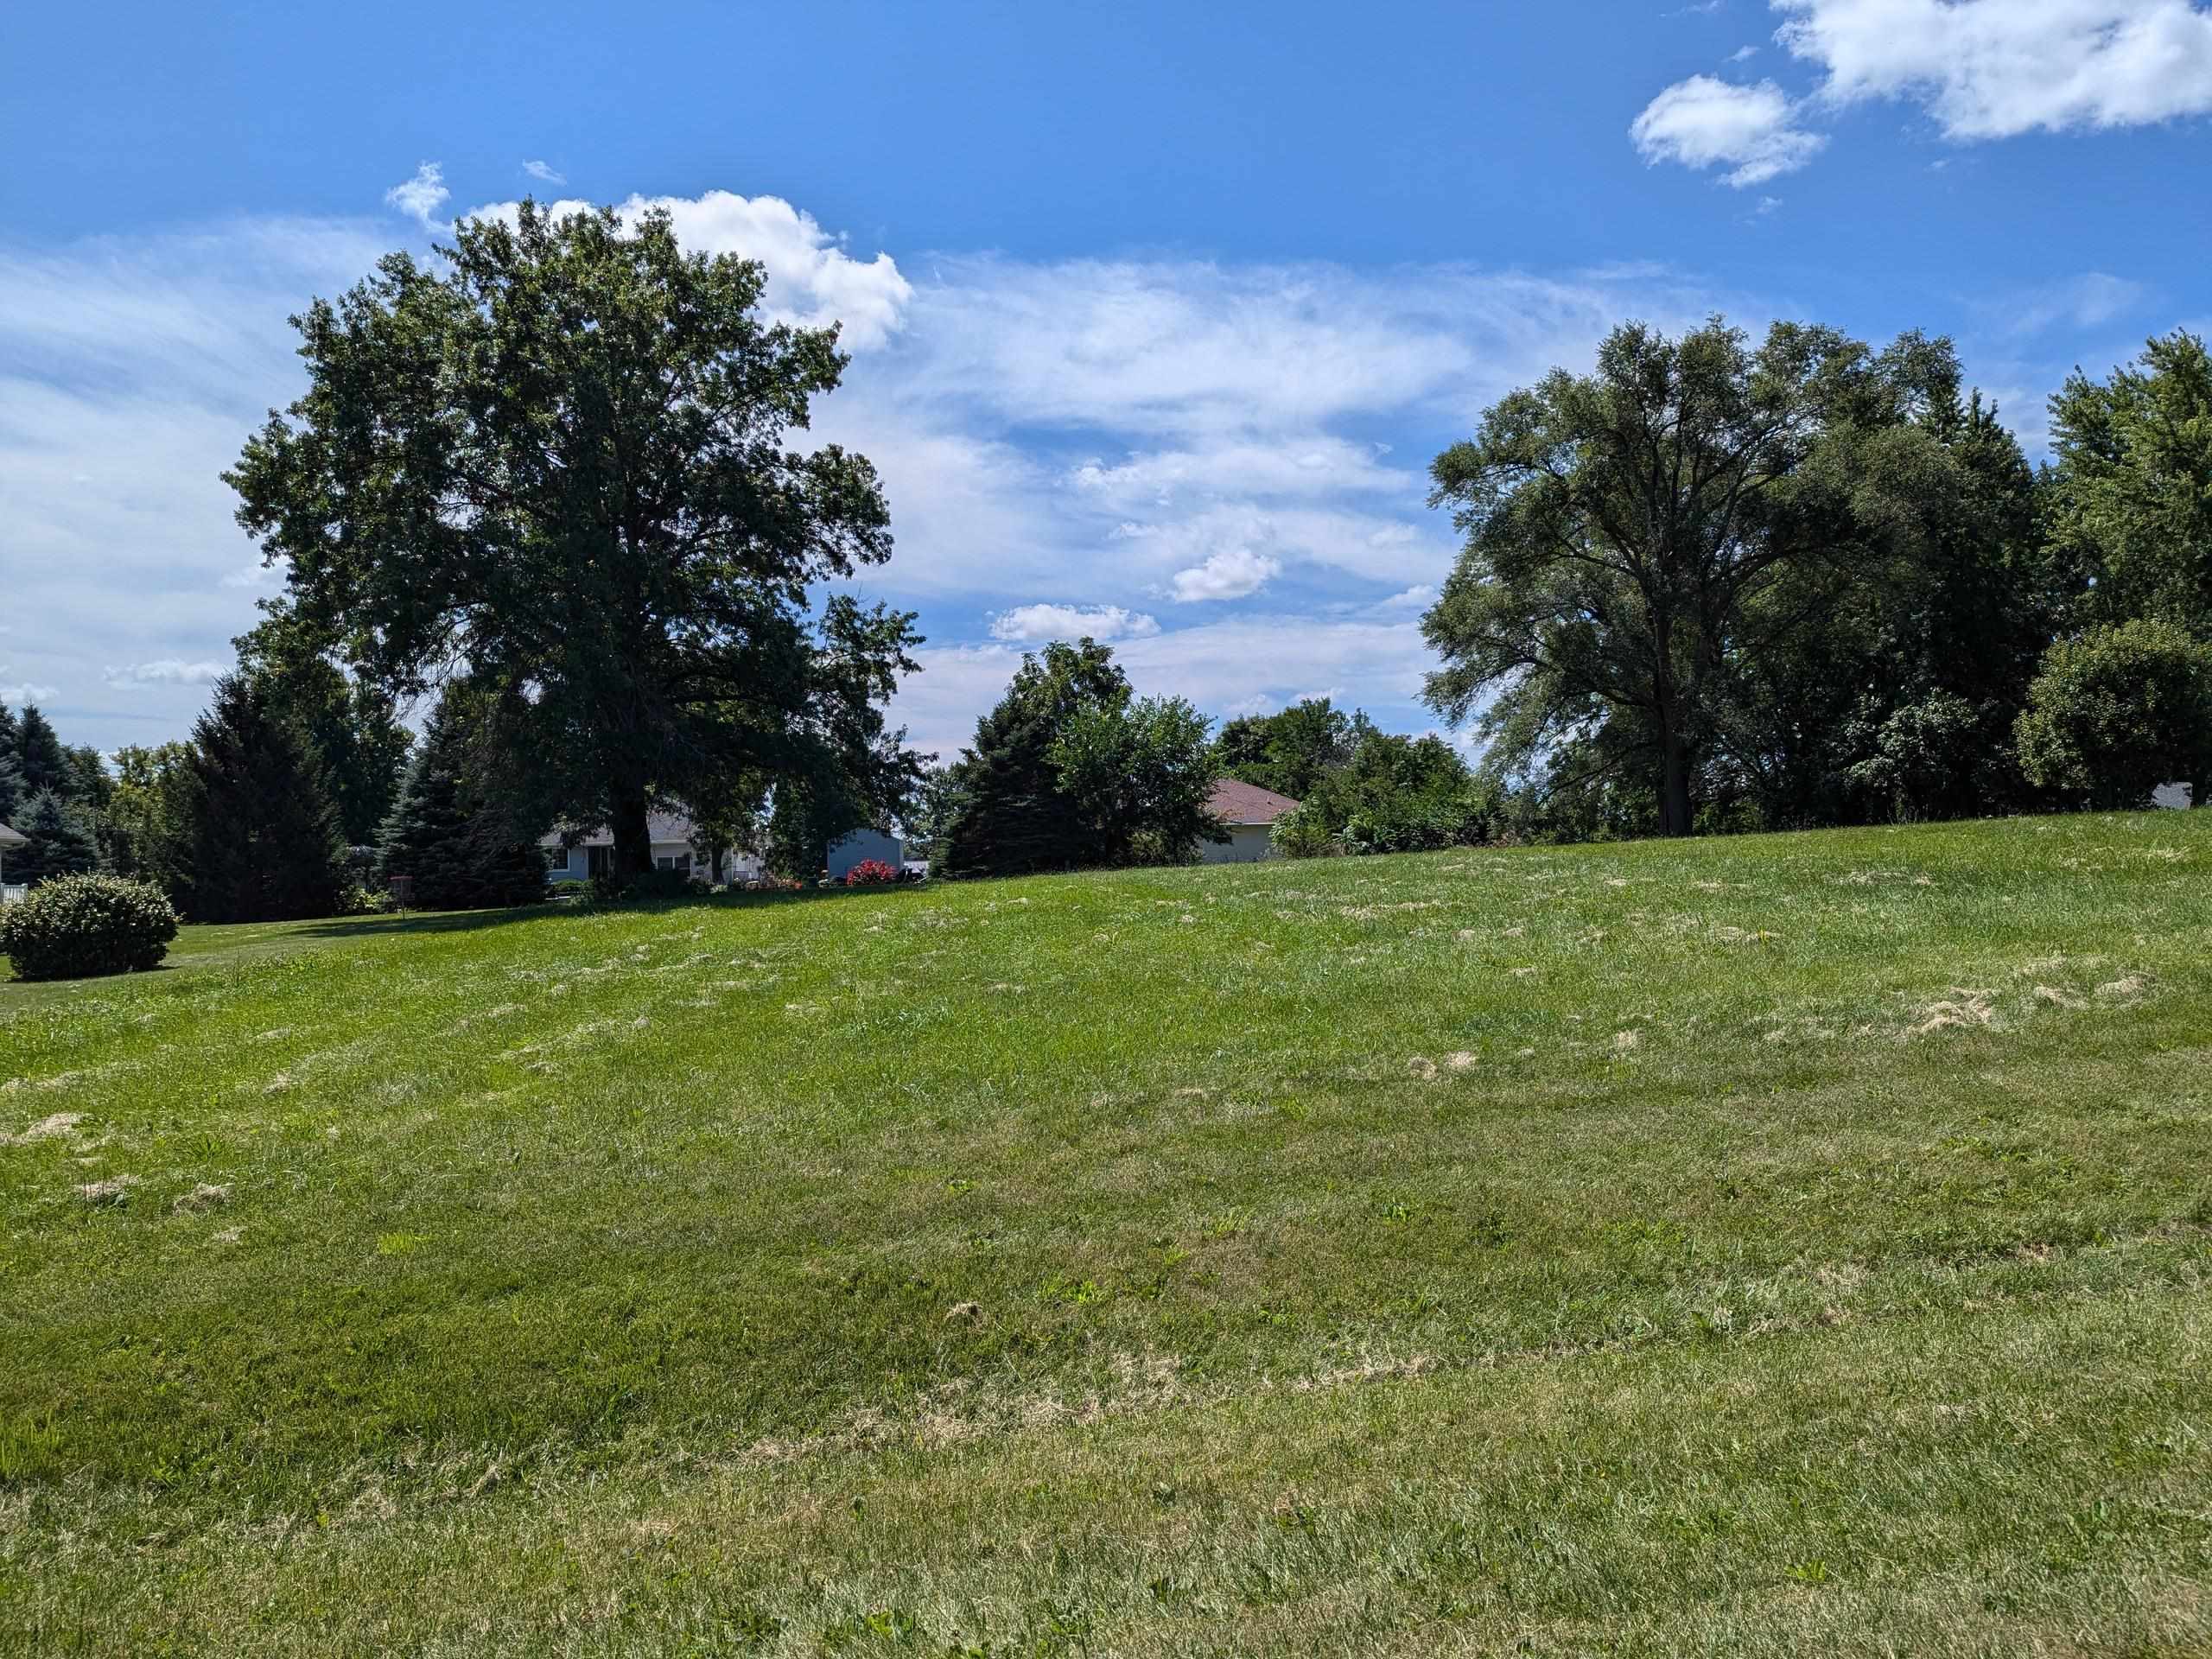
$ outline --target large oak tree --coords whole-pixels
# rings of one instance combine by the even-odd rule
[[[918,639],[910,614],[813,593],[889,556],[888,512],[873,466],[833,444],[802,454],[785,444],[845,367],[835,331],[772,324],[759,314],[766,273],[757,263],[683,252],[665,214],[646,213],[626,227],[611,210],[556,219],[525,201],[512,221],[462,220],[435,263],[397,252],[351,292],[296,317],[310,387],[286,415],[273,414],[226,477],[242,499],[238,520],[288,574],[277,614],[329,645],[366,681],[410,695],[464,671],[521,714],[512,749],[529,774],[512,781],[562,817],[611,827],[620,869],[650,868],[646,810],[657,798],[762,798],[782,779],[846,778],[880,791],[912,775],[880,711]]]

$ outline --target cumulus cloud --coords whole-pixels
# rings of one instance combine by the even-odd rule
[[[1699,74],[1665,89],[1639,115],[1630,127],[1631,140],[1649,164],[1672,162],[1695,169],[1724,167],[1723,181],[1738,189],[1759,184],[1804,167],[1825,145],[1827,139],[1796,125],[1796,111],[1788,95],[1771,79],[1746,86]]]
[[[1803,167],[1827,142],[1802,124],[1808,110],[1832,113],[1871,101],[1904,101],[1923,107],[1951,140],[1995,141],[2026,133],[2138,126],[2212,112],[2212,8],[2192,0],[1770,0],[1783,20],[1776,37],[1794,58],[1821,71],[1821,81],[1806,99],[1796,101],[1772,80],[1747,87],[1700,74],[1667,88],[1637,118],[1630,136],[1647,161],[1731,168],[1725,179],[1740,188]]]
[[[565,176],[543,160],[529,160],[523,162],[523,170],[528,175],[541,181],[557,186],[564,185],[567,181]]]
[[[1281,573],[1281,563],[1274,557],[1241,546],[1213,553],[1199,565],[1176,571],[1172,586],[1173,595],[1180,603],[1236,599],[1250,595]]]
[[[888,253],[880,252],[870,261],[857,260],[813,216],[774,196],[746,197],[724,190],[710,190],[696,198],[630,196],[615,211],[626,222],[656,208],[669,213],[677,238],[687,250],[713,254],[733,253],[764,264],[767,280],[764,301],[770,312],[801,326],[817,328],[835,322],[842,324],[842,345],[856,352],[879,347],[900,328],[912,289]],[[513,219],[520,204],[508,200],[474,209],[470,217]],[[593,203],[568,200],[544,205],[557,216],[590,210]]]
[[[188,661],[172,657],[126,666],[107,668],[103,680],[111,689],[132,690],[160,686],[190,686],[211,683],[227,671],[227,664],[214,660]]]
[[[426,230],[440,229],[435,216],[452,194],[443,182],[442,167],[436,162],[423,162],[412,177],[386,191],[384,199],[386,204],[411,218]]]
[[[52,685],[37,683],[26,680],[0,684],[0,704],[17,705],[46,702],[59,695],[59,689]],[[4,665],[0,665],[0,674],[7,671]]]
[[[2212,9],[2184,0],[1772,0],[1786,18],[1778,37],[1790,53],[1825,72],[1821,99],[1838,106],[1873,99],[1906,99],[1925,105],[1949,137],[1963,140],[1999,139],[2031,131],[2139,125],[2212,111]]]
[[[1017,607],[992,615],[988,633],[995,640],[1032,642],[1072,640],[1087,636],[1103,642],[1158,634],[1160,626],[1154,616],[1114,606],[1084,607],[1064,604],[1036,603]]]

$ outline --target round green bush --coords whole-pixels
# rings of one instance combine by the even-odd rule
[[[63,876],[43,882],[16,904],[0,909],[0,952],[10,957],[16,977],[25,980],[76,978],[150,969],[162,961],[179,928],[176,914],[162,890],[149,883],[108,875],[86,874]]]

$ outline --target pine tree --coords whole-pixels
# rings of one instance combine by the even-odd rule
[[[28,805],[30,791],[25,785],[20,766],[20,727],[16,716],[4,702],[0,702],[0,823],[11,824],[15,815]]]
[[[26,705],[19,719],[16,745],[17,757],[27,788],[33,792],[50,790],[67,797],[73,794],[77,780],[69,757],[54,728],[35,705]]]
[[[31,842],[10,855],[7,866],[10,880],[35,887],[43,880],[65,874],[83,874],[100,868],[99,851],[91,823],[82,810],[48,788],[35,794],[14,827]]]
[[[397,802],[380,834],[378,874],[386,880],[402,877],[409,882],[411,903],[423,909],[499,908],[537,901],[545,894],[545,862],[535,846],[516,836],[510,822],[471,783],[464,695],[449,693],[435,712],[418,751],[406,770]]]
[[[955,873],[1008,874],[1076,868],[1099,861],[1065,794],[1051,751],[1076,714],[1089,708],[1125,709],[1131,695],[1128,683],[1108,648],[1086,639],[1074,645],[1057,642],[1025,658],[1004,698],[977,723],[976,741],[955,769],[961,803],[945,834],[944,862]]]
[[[346,852],[336,810],[319,761],[299,729],[276,708],[263,682],[233,674],[216,682],[213,705],[195,724],[188,811],[191,868],[181,898],[193,920],[225,923],[305,918],[335,912],[347,882]]]

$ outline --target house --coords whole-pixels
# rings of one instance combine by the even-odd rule
[[[693,822],[683,812],[649,812],[648,827],[655,868],[678,872],[705,881],[726,883],[757,879],[761,873],[759,859],[726,850],[719,871],[709,870],[708,849],[695,842]],[[602,827],[580,837],[573,846],[564,846],[563,831],[550,832],[538,840],[547,861],[548,880],[556,884],[582,881],[613,870],[613,838],[610,830]]]
[[[824,865],[830,878],[842,883],[855,867],[865,861],[874,860],[888,865],[893,871],[904,868],[904,845],[899,838],[869,828],[854,830],[830,845]]]
[[[4,856],[7,849],[22,848],[30,844],[29,839],[4,823],[0,823],[0,904],[5,904],[22,896],[26,889],[22,886],[9,887],[4,881]]]
[[[2172,809],[2188,809],[2191,804],[2192,785],[2186,783],[2174,783],[2161,786],[2154,792],[2153,805],[2159,808]]]
[[[1273,855],[1272,831],[1275,820],[1300,805],[1300,802],[1272,791],[1238,780],[1225,779],[1216,783],[1208,803],[1209,810],[1227,824],[1232,839],[1226,844],[1203,841],[1199,847],[1200,862],[1261,861]]]

